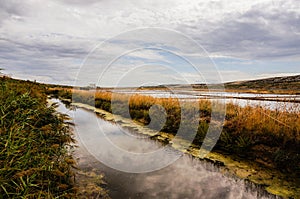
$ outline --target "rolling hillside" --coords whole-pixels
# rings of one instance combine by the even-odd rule
[[[225,84],[225,88],[228,89],[240,89],[244,90],[250,89],[257,90],[272,91],[276,92],[277,91],[293,91],[299,94],[300,92],[300,75],[295,76],[278,77],[263,79],[246,81],[230,82]]]

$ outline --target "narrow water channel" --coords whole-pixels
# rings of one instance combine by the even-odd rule
[[[220,170],[218,167],[208,162],[195,159],[188,155],[183,155],[173,163],[161,169],[145,173],[128,173],[111,168],[100,162],[97,158],[97,152],[109,155],[109,150],[107,151],[101,147],[102,142],[99,133],[99,125],[103,129],[108,132],[109,138],[126,150],[130,151],[140,147],[140,151],[162,148],[162,144],[147,138],[143,138],[136,136],[130,136],[130,130],[122,129],[117,125],[104,120],[92,112],[83,109],[69,110],[62,103],[57,100],[52,101],[59,103],[58,111],[67,114],[77,119],[73,121],[76,127],[75,134],[78,147],[75,152],[76,157],[79,158],[78,164],[79,168],[93,171],[100,174],[104,174],[110,197],[114,199],[139,198],[147,199],[150,198],[182,198],[225,199],[239,199],[262,198],[277,198],[277,197],[269,195],[262,189],[244,181],[228,175]],[[165,152],[166,158],[173,153]]]

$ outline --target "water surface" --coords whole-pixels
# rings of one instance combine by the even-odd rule
[[[107,184],[111,197],[117,199],[122,198],[181,198],[228,199],[276,198],[273,196],[269,195],[261,189],[234,177],[230,176],[209,162],[197,160],[188,155],[183,155],[173,163],[166,167],[161,169],[145,173],[128,173],[116,170],[109,167],[97,160],[103,154],[111,155],[109,150],[100,146],[105,142],[100,130],[105,130],[109,139],[121,148],[133,152],[147,152],[159,149],[163,147],[161,144],[148,138],[131,133],[128,129],[123,129],[119,126],[110,122],[105,121],[92,112],[79,108],[72,111],[66,108],[63,104],[56,100],[55,101],[59,104],[58,111],[69,114],[74,120],[76,127],[75,135],[79,146],[76,150],[75,155],[79,160],[78,164],[81,169],[87,169],[100,174],[104,173]],[[170,151],[165,151],[164,156],[166,159],[171,155]],[[91,151],[96,157],[91,155]]]

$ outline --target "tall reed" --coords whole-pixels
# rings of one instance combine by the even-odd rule
[[[0,198],[73,198],[76,192],[73,186],[73,173],[71,169],[75,162],[70,153],[71,143],[74,142],[71,131],[65,121],[68,116],[59,114],[55,110],[55,105],[48,107],[46,99],[45,86],[26,81],[21,81],[5,78],[0,78],[0,175]]]

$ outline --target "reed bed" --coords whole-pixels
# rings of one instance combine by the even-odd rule
[[[74,198],[76,194],[73,184],[73,176],[72,167],[75,163],[70,152],[74,141],[69,127],[65,122],[68,118],[64,115],[58,114],[55,110],[55,105],[48,107],[46,99],[47,99],[45,86],[27,81],[20,81],[7,78],[0,78],[0,175],[0,198]]]

